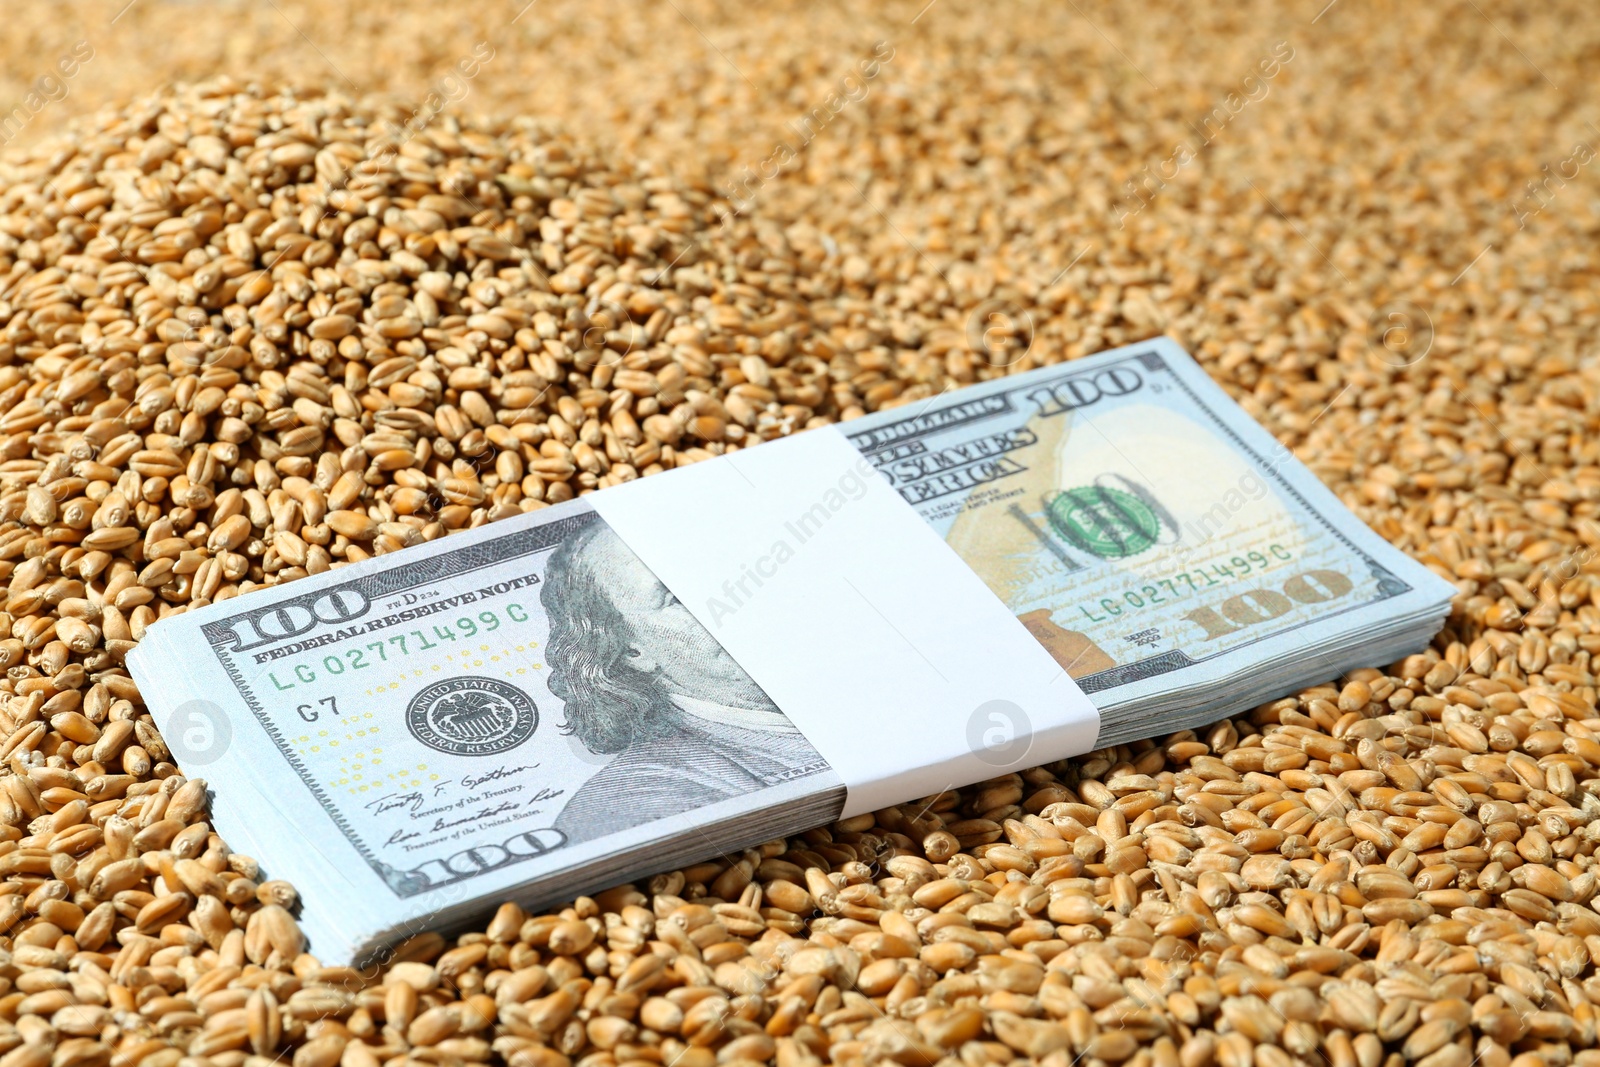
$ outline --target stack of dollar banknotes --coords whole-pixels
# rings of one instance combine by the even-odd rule
[[[327,962],[370,961],[412,933],[463,926],[507,898],[538,907],[861,813],[1117,743],[1194,728],[1361,665],[1386,663],[1423,646],[1441,624],[1456,589],[1375,535],[1168,340],[1160,339],[954,391],[621,485],[496,524],[196,609],[155,624],[130,656],[131,669],[182,771],[212,783],[214,824],[230,843],[300,889],[310,948]]]

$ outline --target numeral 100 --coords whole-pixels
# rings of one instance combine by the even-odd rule
[[[1293,576],[1284,582],[1280,591],[1261,588],[1249,590],[1230,597],[1215,607],[1201,607],[1182,616],[1203,628],[1207,639],[1223,637],[1282,616],[1299,604],[1317,604],[1340,598],[1352,592],[1353,584],[1342,572],[1328,569],[1315,569]]]

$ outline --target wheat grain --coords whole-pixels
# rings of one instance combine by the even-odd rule
[[[1101,39],[1066,12],[1028,10],[1016,22],[942,0],[857,112],[806,146],[807,176],[764,185],[755,213],[717,224],[713,178],[792,116],[809,40],[877,17],[817,18],[738,63],[774,93],[753,102],[675,11],[598,11],[571,23],[647,73],[561,80],[562,65],[500,55],[475,88],[507,115],[534,106],[617,123],[617,139],[697,174],[669,179],[527,123],[484,129],[446,117],[397,145],[407,112],[320,93],[267,94],[219,84],[109,112],[66,143],[0,165],[0,637],[0,1067],[314,1067],[502,1061],[517,1067],[870,1063],[979,1067],[1023,1057],[1085,1066],[1595,1067],[1600,925],[1594,855],[1600,742],[1595,700],[1600,388],[1589,360],[1592,206],[1573,190],[1515,233],[1501,195],[1568,138],[1525,70],[1486,73],[1492,93],[1465,110],[1502,138],[1493,164],[1404,62],[1347,91],[1298,96],[1303,63],[1229,134],[1272,163],[1225,145],[1117,224],[1122,183],[1188,133],[1161,116],[1201,99],[1109,76]],[[327,968],[300,952],[293,890],[228,849],[203,820],[203,783],[181,779],[120,661],[159,615],[325,570],[749,443],[1168,330],[1375,528],[1460,584],[1457,610],[1432,651],[1284,698],[1232,721],[931,797],[530,916],[507,905],[479,933],[415,938],[382,975]],[[1411,55],[1455,55],[1484,25],[1408,10],[1345,26],[1323,18],[1314,45],[1357,65],[1394,40]],[[1372,355],[1372,311],[1399,298],[1427,304],[1435,351],[1404,369]],[[466,11],[458,28],[402,2],[385,10],[381,55],[434,53],[490,15]],[[1585,25],[1556,11],[1526,13],[1511,30],[1560,84],[1583,79],[1553,39]],[[252,50],[256,70],[303,77],[303,42],[278,26]],[[990,300],[1031,321],[988,349],[970,343],[970,317]],[[1189,11],[1220,85],[1240,48],[1214,15]],[[1155,77],[1195,61],[1143,62],[1173,21],[1159,4],[1143,12],[1133,57]],[[357,4],[302,15],[314,36],[366,38]],[[183,39],[185,12],[148,4],[120,23]],[[1425,184],[1408,184],[1417,152],[1443,160]],[[124,54],[112,75],[136,83],[139,57]]]

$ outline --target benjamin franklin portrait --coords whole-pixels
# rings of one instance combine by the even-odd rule
[[[746,672],[603,521],[596,521],[562,543],[547,565],[541,600],[552,625],[545,658],[552,670],[549,688],[565,704],[565,729],[594,753],[616,755],[572,796],[555,824],[575,843],[828,769],[826,762]]]

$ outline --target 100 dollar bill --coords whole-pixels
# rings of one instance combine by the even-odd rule
[[[338,869],[337,855],[352,849],[397,898],[413,898],[488,876],[508,885],[532,870],[558,868],[712,818],[839,791],[827,765],[742,671],[581,499],[515,524],[481,529],[401,556],[374,559],[311,581],[218,604],[199,621],[195,642],[163,643],[176,629],[162,626],[136,652],[135,671],[153,697],[187,691],[194,699],[158,708],[159,724],[186,769],[244,769],[253,802],[274,806],[286,822],[309,831],[302,845]],[[713,688],[719,681],[741,687],[744,722],[718,722]],[[222,807],[243,811],[246,782],[223,786]],[[677,664],[640,669],[641,654]],[[318,833],[326,823],[338,832],[332,843]],[[246,834],[262,822],[240,818]]]
[[[1000,598],[1102,709],[1236,670],[1267,665],[1287,642],[1304,645],[1356,613],[1412,595],[1437,603],[1453,591],[1423,568],[1405,559],[1360,523],[1171,343],[1159,340],[1109,358],[1097,357],[961,390],[925,404],[870,416],[847,425],[849,439]],[[1414,605],[1395,603],[1394,613],[1405,614]]]

